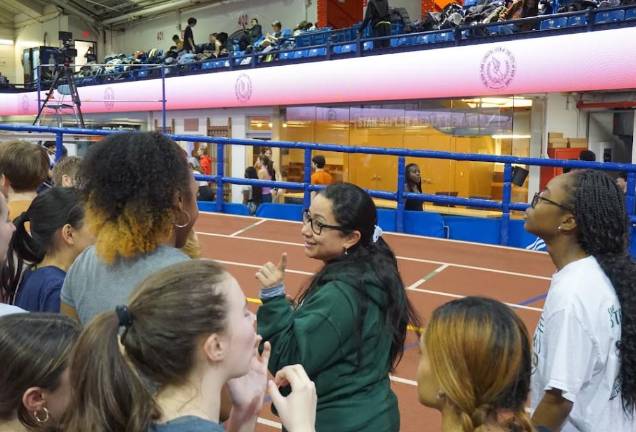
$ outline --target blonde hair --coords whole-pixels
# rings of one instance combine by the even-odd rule
[[[529,390],[531,369],[531,352],[527,329],[522,321],[510,308],[495,300],[478,297],[467,297],[446,304],[435,310],[425,332],[424,341],[433,372],[445,396],[456,408],[461,419],[464,432],[481,431],[488,422],[495,422],[507,430],[528,432],[535,431],[525,411],[525,404]]]

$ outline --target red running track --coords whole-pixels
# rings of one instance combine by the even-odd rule
[[[408,290],[409,297],[425,322],[435,308],[453,299],[469,295],[479,295],[495,298],[512,306],[526,324],[532,334],[537,323],[554,268],[547,254],[510,248],[415,236],[385,233],[384,237],[396,254],[401,274]],[[320,268],[321,263],[305,257],[299,222],[293,222],[201,212],[195,227],[201,244],[203,256],[223,263],[239,282],[252,305],[253,312],[257,309],[258,285],[254,275],[257,269],[267,261],[277,262],[284,251],[288,253],[286,284],[288,291],[293,295],[309,281],[311,275]],[[409,349],[392,377],[393,388],[399,399],[402,432],[441,431],[441,417],[437,412],[418,404],[415,379],[418,359],[417,341],[413,332],[407,341]],[[257,431],[270,432],[281,427],[267,406],[262,412]]]

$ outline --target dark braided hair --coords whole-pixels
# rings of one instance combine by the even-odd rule
[[[572,180],[569,184],[571,189],[567,204],[573,209],[577,226],[577,240],[584,251],[595,257],[602,269],[613,285],[621,307],[621,341],[616,344],[619,350],[620,366],[618,379],[621,384],[621,395],[624,412],[631,414],[636,406],[636,293],[634,289],[636,282],[636,266],[629,253],[629,222],[625,206],[623,193],[612,178],[606,174],[595,170],[577,170],[571,172]]]
[[[330,261],[312,278],[308,288],[299,294],[299,304],[321,285],[331,280],[337,280],[344,276],[359,281],[354,287],[359,298],[357,327],[355,333],[358,350],[358,363],[361,359],[361,337],[363,322],[368,309],[370,298],[362,276],[372,271],[387,295],[387,301],[383,311],[384,317],[384,330],[388,332],[392,340],[390,352],[391,370],[395,368],[402,358],[408,325],[412,324],[419,329],[420,320],[406,293],[405,287],[398,270],[397,259],[389,246],[381,236],[376,242],[372,242],[377,219],[376,207],[370,196],[362,189],[350,183],[332,184],[318,193],[331,201],[336,222],[343,227],[342,232],[346,235],[358,230],[362,236],[357,244],[347,251],[348,253]]]

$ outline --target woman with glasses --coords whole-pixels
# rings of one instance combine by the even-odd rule
[[[527,212],[526,229],[542,238],[557,269],[553,277],[540,320],[535,331],[531,392],[531,402],[534,424],[555,431],[604,431],[621,432],[634,431],[636,427],[635,407],[636,403],[636,294],[633,289],[636,283],[636,269],[628,250],[629,226],[622,192],[611,177],[599,171],[576,170],[551,179],[545,191],[535,196]]]
[[[264,304],[258,309],[258,333],[273,346],[269,366],[273,373],[290,364],[301,363],[315,383],[318,397],[316,431],[361,432],[395,432],[399,430],[399,414],[396,396],[390,389],[389,373],[402,357],[408,324],[419,322],[407,297],[394,254],[382,238],[373,201],[365,191],[352,184],[334,184],[317,193],[309,209],[305,211],[301,233],[304,239],[305,256],[324,262],[324,266],[311,280],[307,288],[300,295],[296,304],[291,305],[286,298],[283,282],[286,260],[285,254],[278,266],[268,262],[256,274],[263,287],[260,294]]]

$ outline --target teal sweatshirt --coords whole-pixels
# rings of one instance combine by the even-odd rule
[[[318,397],[316,432],[399,432],[399,414],[396,396],[391,389],[389,379],[391,336],[384,324],[384,311],[387,307],[388,299],[371,266],[363,273],[349,271],[341,265],[336,265],[296,310],[283,296],[267,299],[258,310],[257,321],[258,333],[273,346],[268,368],[274,373],[287,365],[302,364],[315,384]],[[355,288],[358,283],[369,296],[366,316],[360,317],[360,297]],[[363,319],[361,334],[356,335],[356,326]],[[361,356],[357,351],[361,345]]]

